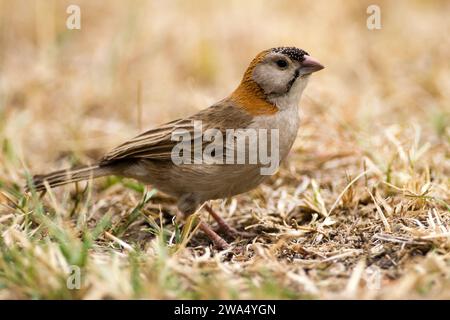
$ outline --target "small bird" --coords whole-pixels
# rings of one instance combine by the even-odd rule
[[[95,164],[75,169],[63,170],[44,175],[34,175],[30,188],[40,191],[69,183],[110,175],[115,175],[136,179],[178,199],[177,205],[179,212],[184,217],[194,213],[201,205],[209,200],[227,198],[251,190],[267,179],[270,175],[262,173],[261,168],[265,165],[260,161],[249,163],[250,152],[246,154],[244,163],[197,161],[178,163],[174,160],[174,150],[179,142],[173,138],[176,132],[193,133],[189,141],[195,144],[199,137],[195,133],[195,123],[201,122],[200,139],[209,128],[226,135],[229,130],[234,130],[235,135],[231,141],[235,141],[246,130],[255,130],[261,132],[277,131],[276,142],[273,136],[266,137],[267,145],[276,145],[277,166],[286,157],[294,142],[299,127],[298,104],[311,74],[325,67],[305,51],[294,47],[278,47],[263,51],[254,58],[245,72],[242,80],[236,90],[226,98],[203,110],[189,117],[172,121],[143,133],[113,149]],[[217,248],[228,248],[228,243],[204,222],[200,220],[199,227],[212,241]],[[236,237],[241,234],[226,223],[209,205],[205,204],[205,208],[218,223],[219,227],[229,236]],[[238,152],[229,144],[214,149],[211,155],[223,159],[228,151]],[[244,147],[248,149],[254,145],[256,141],[245,140]],[[208,147],[206,141],[200,141],[202,152]],[[192,159],[192,150],[187,158]]]

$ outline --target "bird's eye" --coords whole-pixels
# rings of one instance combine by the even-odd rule
[[[276,61],[277,66],[281,68],[285,68],[287,65],[287,61],[282,59]]]

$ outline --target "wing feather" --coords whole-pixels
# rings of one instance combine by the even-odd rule
[[[107,164],[119,160],[144,158],[149,159],[166,160],[170,160],[172,150],[178,141],[172,139],[172,134],[177,130],[187,130],[190,134],[192,140],[199,137],[194,137],[194,121],[202,121],[202,131],[212,128],[218,129],[224,133],[226,129],[231,129],[246,128],[252,121],[252,116],[243,109],[225,101],[210,107],[186,119],[177,119],[145,132],[122,144],[112,150],[103,157],[100,164]]]

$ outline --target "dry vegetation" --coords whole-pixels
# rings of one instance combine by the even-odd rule
[[[0,1],[0,247],[0,298],[294,298],[450,298],[450,36],[449,1],[374,1],[382,6],[382,30],[370,31],[365,27],[367,2],[357,1],[134,1],[77,1],[82,10],[82,31],[65,29],[66,7],[72,1]],[[235,241],[232,250],[218,253],[201,233],[192,233],[193,219],[183,226],[173,222],[174,200],[133,181],[116,178],[100,179],[90,184],[59,188],[44,197],[25,195],[21,189],[27,172],[38,173],[92,161],[113,146],[147,128],[180,116],[185,116],[207,106],[228,94],[237,84],[247,64],[258,51],[280,45],[303,47],[328,67],[313,77],[301,104],[302,127],[287,163],[270,182],[247,194],[212,204],[234,227],[256,231],[258,235],[253,241]],[[65,284],[72,264],[82,268],[82,289],[70,291]]]

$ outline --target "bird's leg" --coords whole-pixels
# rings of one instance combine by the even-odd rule
[[[222,230],[230,237],[234,239],[238,238],[239,237],[252,237],[255,235],[245,232],[240,232],[236,230],[236,229],[232,227],[218,214],[207,204],[204,205],[205,208],[218,224],[221,230]]]
[[[214,232],[208,224],[202,221],[201,221],[199,225],[199,229],[201,230],[213,241],[214,245],[220,249],[225,249],[229,248],[229,244],[221,237],[215,232]]]
[[[200,220],[199,227],[199,229],[205,233],[208,238],[212,241],[217,248],[222,249],[226,249],[230,246],[229,245],[226,241],[215,232],[214,232],[208,224],[203,221]],[[186,217],[186,215],[178,209],[177,215],[177,219],[184,220]]]

